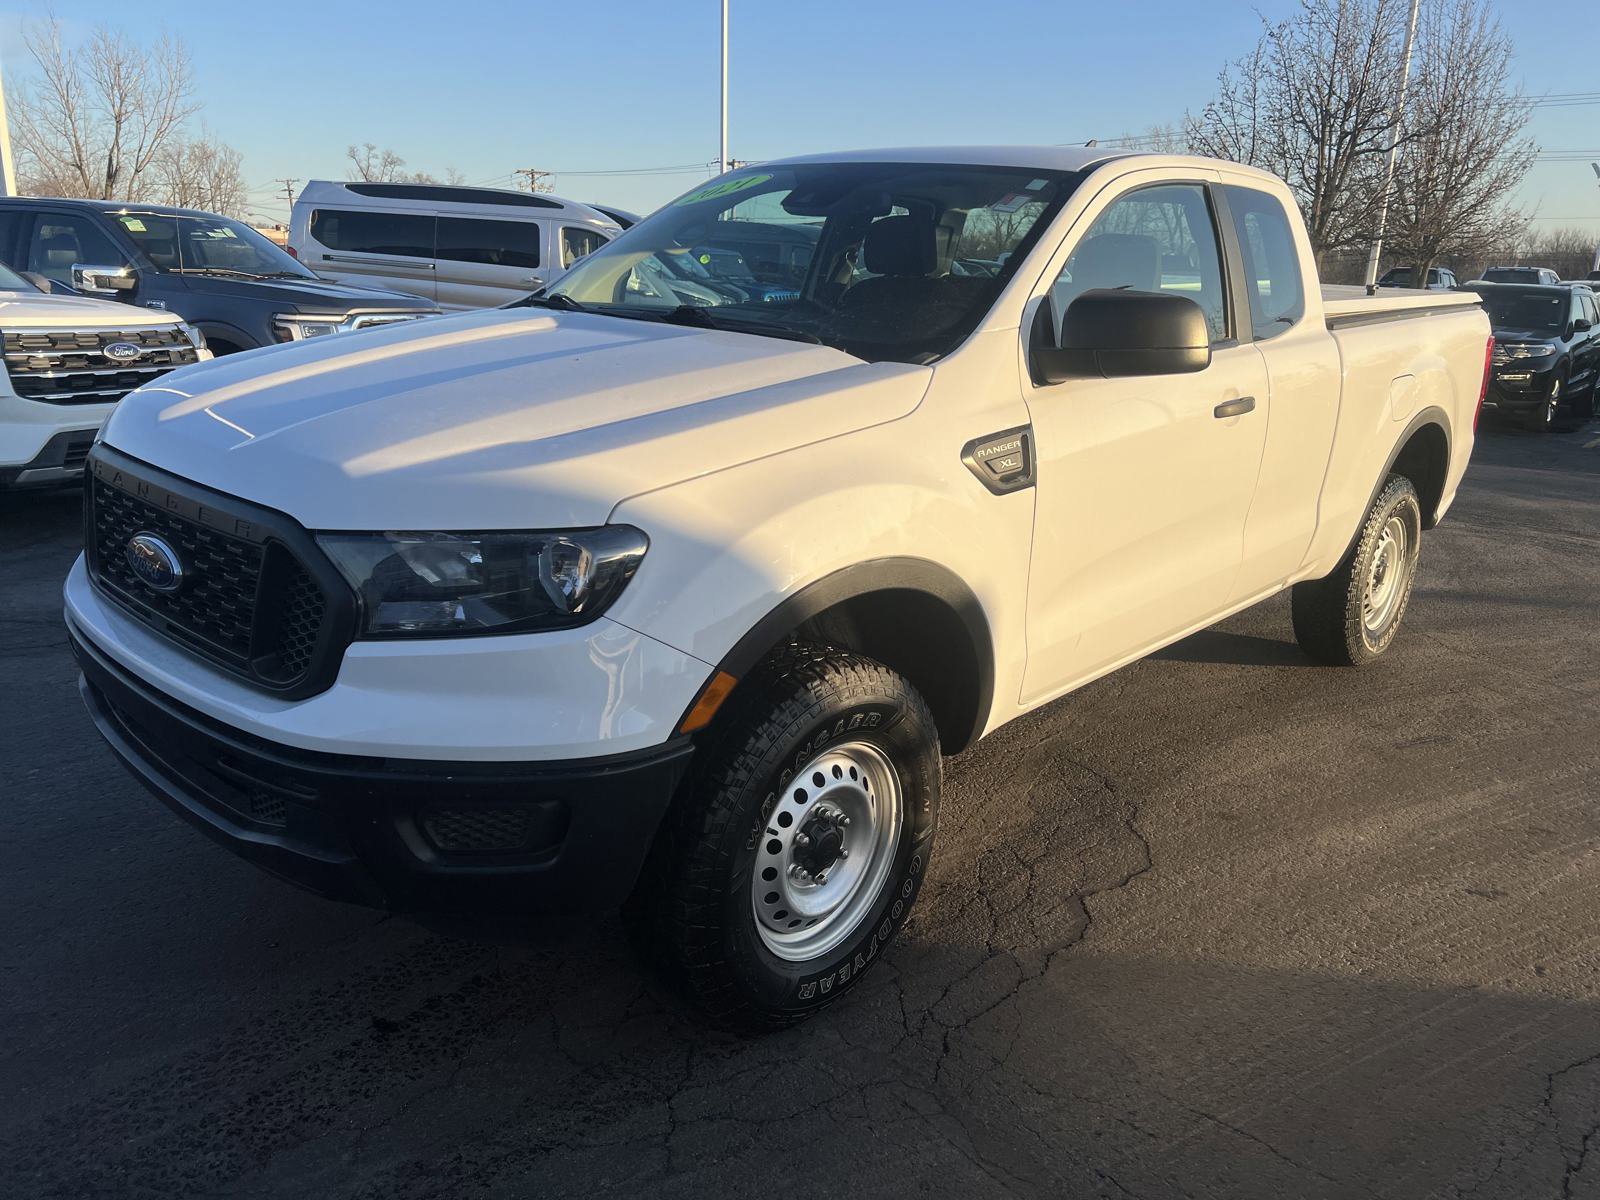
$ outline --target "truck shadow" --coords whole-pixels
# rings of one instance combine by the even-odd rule
[[[1295,667],[1313,667],[1318,665],[1293,642],[1213,628],[1208,628],[1149,656],[1156,660],[1189,663],[1208,664]]]

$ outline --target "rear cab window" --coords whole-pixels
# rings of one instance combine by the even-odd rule
[[[1292,228],[1280,201],[1271,194],[1235,185],[1224,185],[1223,190],[1245,266],[1245,281],[1254,338],[1262,341],[1277,336],[1298,324],[1305,314],[1305,289]]]

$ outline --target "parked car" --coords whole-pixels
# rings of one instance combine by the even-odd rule
[[[623,230],[630,228],[641,220],[641,216],[630,211],[608,206],[591,203],[587,206],[613,221]]]
[[[1411,288],[1417,286],[1413,281],[1414,270],[1408,267],[1395,267],[1386,272],[1378,281],[1378,287]],[[1451,290],[1459,286],[1457,278],[1453,272],[1446,268],[1433,267],[1428,270],[1425,290]]]
[[[1586,285],[1566,284],[1542,285],[1475,283],[1468,286],[1482,297],[1495,334],[1492,377],[1484,408],[1519,419],[1535,430],[1549,430],[1564,413],[1582,419],[1594,415],[1596,387],[1600,376],[1600,318],[1595,295]]]
[[[177,394],[138,392],[117,411],[91,456],[87,549],[65,582],[66,620],[93,720],[133,773],[176,811],[246,858],[326,895],[402,909],[556,910],[618,903],[702,1011],[731,1026],[770,1027],[798,1020],[855,986],[907,918],[928,871],[939,805],[941,760],[1026,712],[1291,585],[1294,635],[1318,662],[1367,664],[1392,647],[1415,580],[1421,539],[1448,511],[1469,461],[1490,331],[1476,294],[1318,290],[1314,255],[1290,188],[1271,174],[1230,163],[1084,147],[870,151],[769,162],[698,187],[585,259],[545,293],[502,308],[219,362]],[[716,302],[695,306],[630,289],[634,268],[706,240],[736,244],[744,213],[767,239],[779,213],[806,225],[811,266],[792,301],[750,300],[711,255]],[[951,274],[953,260],[999,262],[995,276]],[[184,549],[201,531],[213,542],[203,558]]]
[[[1491,267],[1483,272],[1480,282],[1512,284],[1555,285],[1561,282],[1559,274],[1552,269],[1527,266]]]
[[[567,268],[621,232],[617,221],[591,207],[548,195],[497,189],[437,185],[323,181],[310,181],[295,200],[290,221],[289,252],[325,277],[352,283],[375,283],[421,296],[450,311],[500,305],[554,282]]]
[[[201,332],[217,356],[246,349],[434,315],[439,308],[397,291],[327,282],[319,278],[245,223],[212,213],[118,201],[21,198],[0,200],[0,260],[83,294],[173,313]]]
[[[100,426],[124,394],[179,367],[211,358],[198,332],[171,313],[53,292],[50,279],[29,279],[0,264],[0,343],[3,347],[4,370],[0,372],[0,490],[60,485],[81,479],[87,454]]]

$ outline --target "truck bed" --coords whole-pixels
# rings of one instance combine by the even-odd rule
[[[1361,285],[1322,285],[1322,293],[1326,320],[1329,327],[1363,321],[1392,319],[1409,314],[1420,314],[1426,310],[1453,309],[1476,306],[1481,303],[1480,297],[1472,292],[1385,288],[1370,296]]]

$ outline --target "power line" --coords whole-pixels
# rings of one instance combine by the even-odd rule
[[[275,181],[282,185],[283,196],[286,202],[292,210],[294,195],[294,187],[300,180],[292,178],[281,178]]]

